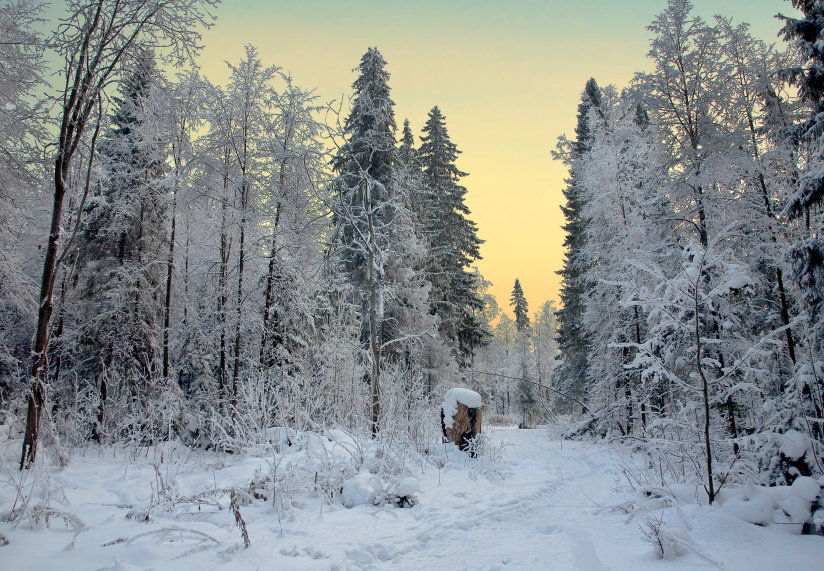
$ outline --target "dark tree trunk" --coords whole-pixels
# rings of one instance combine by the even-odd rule
[[[781,306],[781,311],[782,321],[786,329],[786,339],[789,356],[793,364],[796,364],[795,344],[790,327],[788,327],[790,322],[789,315],[788,303],[784,286],[782,270],[780,268],[776,270],[776,278]]]
[[[733,439],[737,439],[738,435],[735,420],[734,408],[734,404],[731,396],[728,396],[725,403],[726,407],[730,433]],[[738,455],[740,450],[740,446],[737,442],[733,442],[733,450],[736,455]]]
[[[275,277],[277,250],[277,235],[281,212],[282,203],[278,202],[274,224],[268,268],[267,280],[263,313],[263,326],[261,336],[261,343],[259,361],[260,366],[263,367],[265,362],[266,347],[269,339],[269,333],[270,329],[274,331],[278,326],[278,319],[277,310],[274,309],[274,299]],[[277,347],[279,339],[279,335],[273,335],[273,351],[277,352]]]
[[[240,366],[242,311],[243,291],[244,264],[245,260],[245,231],[246,219],[244,215],[241,221],[239,248],[238,281],[236,316],[236,322],[234,346],[234,357],[232,387],[232,407],[234,411],[237,400]]]
[[[704,416],[704,434],[705,456],[707,467],[708,481],[706,489],[708,496],[708,500],[710,505],[715,501],[715,495],[712,462],[712,453],[710,435],[710,415],[709,384],[708,380],[704,372],[702,362],[702,350],[699,313],[697,283],[694,302],[695,322],[695,328],[694,332],[696,340],[696,365],[702,385],[701,388],[703,400]]]
[[[107,381],[106,383],[105,371],[100,376],[100,400],[97,412],[97,420],[92,437],[97,443],[103,443],[104,429],[105,412],[108,390]]]
[[[278,327],[278,318],[277,311],[273,311],[273,297],[274,293],[277,250],[277,239],[282,208],[285,197],[286,177],[286,167],[287,161],[285,157],[279,163],[278,194],[269,261],[263,315],[263,329],[261,335],[261,342],[259,363],[262,368],[264,364],[268,336],[270,328],[274,330]],[[283,147],[284,153],[290,148],[293,131],[293,121],[290,121],[284,140]],[[278,334],[273,337],[273,351],[277,351],[280,340]],[[271,321],[275,324],[270,325]]]
[[[48,362],[47,354],[50,337],[50,326],[53,309],[53,295],[57,269],[58,251],[65,193],[65,181],[68,175],[69,164],[65,155],[60,152],[55,162],[55,188],[52,213],[52,218],[41,282],[37,328],[33,349],[33,361],[31,373],[33,380],[33,386],[28,398],[26,427],[24,436],[20,466],[21,470],[27,468],[35,461],[39,436],[39,428],[46,396],[45,376]]]
[[[228,265],[230,242],[227,233],[227,209],[229,180],[228,163],[229,158],[227,149],[224,159],[226,168],[223,187],[224,193],[222,204],[220,251],[220,262],[218,308],[218,318],[220,330],[219,361],[218,384],[221,407],[225,404],[227,352],[226,327],[227,323],[226,308],[228,301]]]
[[[169,357],[170,331],[170,312],[172,293],[175,242],[176,234],[176,217],[177,187],[173,197],[170,236],[167,263],[167,269],[164,308],[163,335],[162,377],[167,380],[169,376],[170,355]]]

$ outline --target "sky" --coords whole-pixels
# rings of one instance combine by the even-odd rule
[[[205,46],[198,62],[211,81],[223,83],[228,74],[225,61],[238,62],[247,42],[257,47],[264,64],[281,66],[302,87],[315,90],[324,101],[350,97],[355,68],[368,47],[377,47],[386,59],[398,125],[407,117],[417,138],[429,110],[436,105],[443,111],[451,138],[462,152],[457,166],[470,174],[462,180],[468,191],[466,200],[484,242],[478,265],[501,306],[511,311],[509,300],[515,279],[519,278],[533,313],[549,298],[557,301],[560,282],[556,272],[563,264],[563,217],[560,210],[566,169],[550,157],[561,134],[573,134],[580,93],[590,76],[601,85],[625,86],[636,72],[648,69],[646,58],[650,36],[645,26],[666,7],[666,0],[368,0],[227,0],[216,10],[217,24],[204,35]],[[694,0],[694,13],[708,20],[717,13],[751,24],[754,36],[776,43],[780,24],[773,16],[780,11],[794,13],[789,2],[778,0]]]

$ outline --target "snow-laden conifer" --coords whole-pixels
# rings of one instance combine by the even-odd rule
[[[450,346],[461,364],[469,363],[475,350],[485,342],[488,334],[474,318],[474,312],[483,306],[475,287],[475,282],[469,266],[480,257],[479,246],[484,242],[477,237],[477,225],[468,217],[470,212],[465,203],[466,188],[459,181],[468,174],[459,170],[455,164],[460,152],[449,136],[446,126],[446,118],[436,105],[430,111],[424,127],[418,154],[425,194],[421,202],[424,236],[428,249],[428,262],[425,274],[431,284],[430,299],[432,310],[439,318],[439,332]]]
[[[585,309],[585,299],[587,287],[586,274],[591,264],[584,249],[586,241],[586,223],[582,216],[585,199],[579,186],[576,171],[580,157],[590,149],[590,110],[597,114],[601,104],[601,90],[592,77],[586,84],[578,107],[576,138],[573,142],[561,136],[553,156],[563,161],[570,169],[570,175],[563,190],[565,201],[561,208],[566,221],[563,228],[566,234],[564,241],[565,254],[563,268],[557,272],[561,277],[561,306],[558,312],[558,343],[560,351],[560,362],[554,373],[554,382],[562,392],[572,395],[576,399],[580,401],[586,390],[587,376],[587,343],[586,334],[582,320]],[[558,403],[564,410],[573,407],[572,401],[567,402],[562,400]]]

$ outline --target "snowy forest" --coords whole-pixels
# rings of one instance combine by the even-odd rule
[[[575,132],[559,138],[551,155],[570,169],[564,193],[565,247],[560,303],[548,301],[532,313],[516,275],[508,307],[500,307],[478,267],[483,236],[466,204],[459,148],[436,101],[426,117],[396,118],[389,63],[374,46],[353,63],[351,93],[331,103],[295,83],[288,70],[266,66],[256,47],[248,45],[223,86],[202,75],[194,60],[219,0],[66,0],[66,18],[51,24],[34,0],[0,0],[0,440],[5,491],[0,494],[0,564],[9,527],[58,519],[78,533],[88,528],[65,508],[54,508],[56,474],[93,454],[183,456],[209,452],[227,459],[265,448],[270,470],[220,488],[247,549],[251,542],[240,510],[263,500],[294,516],[302,493],[351,506],[367,500],[402,507],[421,491],[404,477],[428,465],[441,481],[441,403],[448,388],[464,386],[482,395],[485,427],[551,425],[572,447],[583,441],[627,446],[661,482],[697,486],[710,506],[735,486],[801,487],[824,477],[824,53],[824,1],[790,0],[799,17],[777,17],[775,43],[754,37],[738,18],[700,19],[687,0],[669,0],[648,27],[648,66],[620,87],[588,80],[581,93]],[[150,521],[150,511],[221,502],[213,496],[174,496],[159,459],[154,465],[151,503],[126,517]],[[476,477],[499,478],[502,448],[480,438],[467,457]],[[824,531],[817,487],[787,519],[807,534]],[[280,449],[300,441],[322,468],[278,472]],[[661,521],[647,520],[644,534],[663,558],[679,555]],[[313,449],[315,438],[330,434],[351,448],[345,460]],[[643,488],[639,469],[621,469],[634,488]]]
[[[547,384],[555,355],[554,306],[548,303],[539,313],[531,340],[525,297],[516,282],[517,321],[504,317],[474,264],[481,242],[465,202],[456,144],[450,140],[444,112],[433,106],[417,139],[407,119],[398,129],[386,63],[377,48],[369,48],[357,65],[351,100],[324,104],[310,91],[295,85],[286,71],[264,65],[255,47],[248,45],[241,61],[231,63],[228,85],[213,85],[190,62],[213,3],[182,1],[164,8],[103,2],[73,2],[71,15],[52,39],[36,34],[37,7],[22,1],[4,5],[3,32],[15,41],[3,44],[3,250],[0,404],[12,433],[25,432],[21,467],[35,461],[41,434],[62,444],[127,442],[148,443],[176,437],[193,446],[242,447],[268,426],[314,427],[339,425],[376,434],[389,430],[411,431],[448,387],[465,382],[483,390],[500,414],[539,418],[541,411],[531,391],[474,375],[475,368]],[[52,53],[66,60],[59,100],[37,99],[48,82]],[[182,67],[159,66],[161,57]]]

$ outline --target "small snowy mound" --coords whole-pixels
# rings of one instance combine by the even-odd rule
[[[356,476],[344,482],[341,493],[341,498],[345,507],[350,508],[361,505],[379,506],[392,505],[399,507],[412,507],[418,503],[417,494],[421,490],[419,481],[412,477],[403,477],[384,487],[379,478],[373,475],[367,469],[362,469]]]
[[[762,526],[778,525],[780,529],[796,534],[800,534],[804,524],[811,521],[813,504],[817,502],[821,488],[818,482],[810,477],[798,477],[791,486],[764,487],[750,484],[734,489],[723,489],[718,496],[718,500],[724,510],[747,522]]]
[[[792,495],[796,496],[810,502],[817,500],[821,492],[821,488],[817,480],[811,477],[798,477],[790,487]]]
[[[405,477],[391,487],[390,485],[390,493],[401,497],[410,496],[419,492],[420,490],[420,485],[417,479],[412,477]]]
[[[780,453],[790,460],[795,461],[803,457],[811,448],[811,442],[808,436],[796,430],[790,430],[781,435]]]
[[[291,446],[290,431],[287,427],[271,427],[265,430],[265,433],[267,441],[272,444],[279,444]]]
[[[441,407],[444,418],[444,424],[446,428],[453,428],[453,416],[458,412],[458,403],[462,403],[469,408],[480,408],[482,405],[482,399],[479,393],[466,388],[453,388],[446,392],[443,403]]]
[[[404,477],[389,486],[387,491],[388,497],[385,499],[390,503],[398,507],[412,507],[418,503],[417,495],[420,491],[420,483],[416,478],[410,477]]]
[[[378,478],[371,474],[366,470],[362,470],[356,476],[344,482],[341,495],[344,506],[348,508],[352,508],[359,505],[376,505],[376,500],[383,491],[381,484]]]

